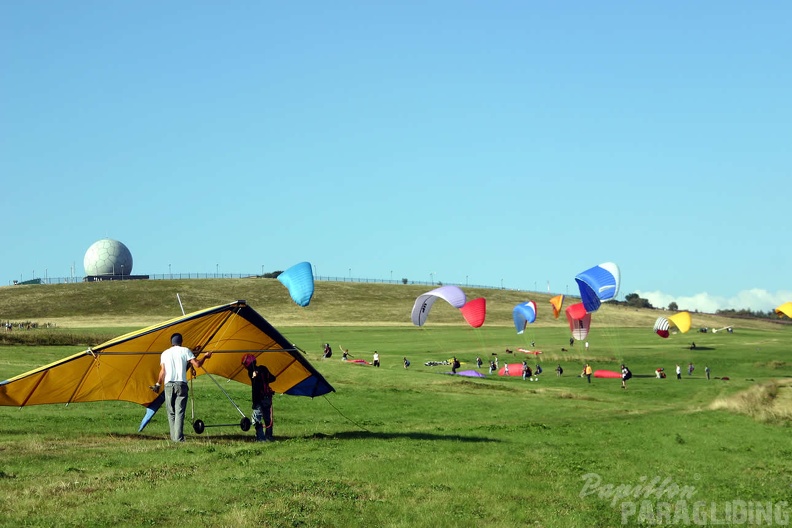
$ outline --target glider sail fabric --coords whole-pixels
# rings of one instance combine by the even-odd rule
[[[675,326],[681,333],[685,333],[690,330],[692,323],[691,317],[689,312],[685,311],[686,312],[680,312],[666,318],[662,316],[658,317],[654,325],[653,330],[661,337],[668,338],[669,334],[669,330],[671,325]]]
[[[554,318],[557,320],[562,309],[563,304],[565,297],[563,294],[561,294],[551,298],[549,301],[552,307]]]
[[[278,279],[288,290],[293,301],[300,306],[304,307],[308,306],[314,293],[314,281],[312,265],[308,262],[301,262],[291,267],[279,275]]]
[[[462,308],[466,302],[466,295],[459,287],[453,286],[442,286],[423,294],[416,298],[411,314],[411,318],[414,325],[419,326],[423,326],[434,303],[439,299],[444,300],[456,308]]]
[[[477,328],[481,327],[484,323],[486,316],[486,302],[485,298],[476,298],[464,304],[460,309],[463,316],[470,326]]]
[[[774,313],[781,317],[785,315],[790,318],[792,318],[792,302],[786,302],[774,309]]]
[[[576,340],[584,340],[588,335],[591,323],[591,314],[587,312],[583,303],[577,303],[569,306],[566,310],[566,315],[572,335]]]
[[[615,299],[618,295],[620,283],[620,271],[617,265],[611,262],[607,262],[591,268],[578,274],[575,279],[579,287],[582,302],[585,307],[587,312],[593,312],[597,310],[602,302]]]
[[[536,310],[536,303],[532,300],[527,302],[516,305],[513,310],[513,321],[518,334],[522,334],[526,328],[527,324],[535,322],[537,313]]]
[[[663,338],[669,338],[669,322],[666,318],[661,316],[657,318],[654,325],[653,330],[658,335]]]
[[[689,331],[692,325],[692,321],[690,313],[686,311],[680,312],[669,317],[668,318],[669,322],[673,324],[678,328],[681,333],[685,333]]]
[[[161,352],[170,347],[170,336],[176,332],[183,334],[184,344],[198,355],[212,350],[213,354],[198,372],[198,376],[206,372],[250,385],[250,381],[240,359],[248,352],[256,356],[258,364],[266,366],[278,379],[270,385],[276,393],[315,397],[335,390],[301,353],[259,314],[243,301],[236,302],[195,312],[118,337],[87,350],[4,381],[0,382],[0,405],[11,406],[120,400],[149,406],[159,397],[149,389],[159,374]]]

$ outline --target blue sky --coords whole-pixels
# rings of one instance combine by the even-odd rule
[[[134,273],[254,273],[278,270],[307,259],[322,276],[454,282],[573,293],[575,274],[604,261],[617,262],[622,272],[621,294],[636,292],[661,307],[675,300],[684,309],[747,308],[766,311],[792,298],[787,278],[792,255],[786,222],[792,124],[792,5],[788,2],[682,1],[565,2],[428,0],[399,2],[16,2],[1,0],[0,9],[0,218],[4,227],[0,284],[37,277],[67,277],[94,241],[107,237],[123,241],[134,255]]]

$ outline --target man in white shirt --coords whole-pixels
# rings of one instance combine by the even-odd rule
[[[188,365],[196,369],[201,367],[205,361],[211,357],[212,353],[208,352],[200,359],[196,359],[193,353],[189,348],[182,346],[183,339],[181,334],[175,332],[171,337],[172,346],[161,354],[160,362],[161,367],[157,382],[152,388],[157,393],[164,384],[165,402],[167,409],[171,440],[175,442],[184,442],[183,428],[188,396],[188,387],[186,374]]]

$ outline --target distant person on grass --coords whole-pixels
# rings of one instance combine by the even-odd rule
[[[630,379],[632,376],[632,374],[628,367],[624,364],[622,364],[621,367],[622,389],[626,389],[626,381]]]
[[[591,378],[592,370],[591,366],[587,363],[584,368],[582,374],[582,376],[586,377],[589,384],[590,382],[591,384]]]

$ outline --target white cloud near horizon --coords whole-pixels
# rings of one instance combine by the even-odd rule
[[[781,290],[773,293],[763,289],[755,288],[741,291],[730,297],[726,297],[711,295],[705,292],[695,294],[691,296],[677,296],[657,291],[650,292],[637,290],[636,293],[642,298],[646,299],[656,308],[667,308],[671,302],[676,302],[680,310],[695,311],[713,313],[717,311],[730,309],[739,310],[747,309],[753,311],[767,312],[786,302],[792,300],[792,292]]]

